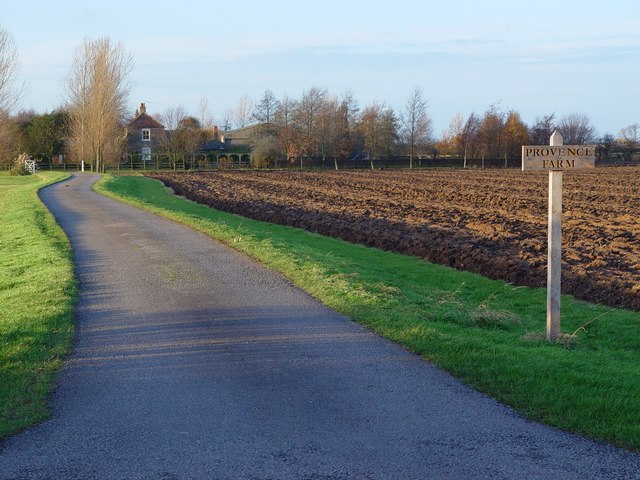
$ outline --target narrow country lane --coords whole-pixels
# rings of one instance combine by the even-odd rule
[[[103,197],[90,190],[96,175],[78,174],[70,180],[44,189],[40,195],[71,239],[80,286],[76,344],[51,398],[52,419],[0,443],[0,479],[422,479],[439,478],[554,479],[640,479],[640,455],[600,444],[525,420],[513,411],[466,387],[428,363],[324,307],[273,272],[201,234],[166,220]]]

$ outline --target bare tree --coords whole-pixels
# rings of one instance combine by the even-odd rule
[[[380,128],[381,118],[385,109],[385,105],[374,101],[373,103],[365,107],[361,115],[359,127],[363,140],[363,146],[372,168],[374,168],[374,159],[378,159],[382,154],[383,150],[383,143],[380,134]]]
[[[274,114],[274,121],[278,127],[286,127],[290,126],[293,121],[294,114],[297,108],[297,101],[285,95],[279,103],[277,108]]]
[[[521,118],[519,113],[514,110],[510,110],[507,114],[502,133],[502,146],[505,162],[504,166],[507,167],[509,158],[519,158],[522,146],[528,144],[529,139],[529,135],[527,127]]]
[[[161,153],[167,156],[171,162],[174,171],[181,162],[184,168],[188,157],[193,164],[196,149],[200,140],[200,129],[201,125],[198,119],[188,115],[187,111],[181,105],[169,107],[160,117],[167,130],[161,139],[159,145]]]
[[[279,147],[284,154],[288,162],[293,163],[299,152],[296,140],[298,136],[296,132],[296,127],[294,123],[294,116],[297,109],[297,102],[285,95],[279,103],[278,107],[275,112],[274,120],[276,125],[278,142]]]
[[[19,66],[17,50],[10,34],[0,27],[0,164],[5,165],[11,164],[18,153],[18,144],[17,140],[18,124],[10,118],[11,112],[15,106],[21,95],[23,88],[17,84],[18,70]]]
[[[599,148],[597,152],[597,158],[599,162],[605,161],[609,161],[611,154],[616,143],[614,136],[610,134],[606,134],[597,140],[597,143]]]
[[[246,127],[249,123],[251,119],[251,115],[253,110],[253,102],[246,94],[241,96],[239,100],[233,113],[233,121],[236,128],[242,128]]]
[[[221,127],[222,132],[226,132],[230,130],[231,130],[232,123],[234,114],[233,110],[229,108],[225,109],[222,115],[221,123],[220,127]]]
[[[262,98],[255,107],[250,118],[259,123],[269,126],[274,123],[275,115],[279,105],[279,102],[271,90],[267,89]]]
[[[431,140],[432,132],[432,122],[427,113],[427,104],[423,97],[422,90],[417,86],[410,95],[407,101],[405,109],[401,116],[402,130],[402,137],[406,145],[410,162],[410,168],[413,168],[413,159],[415,155],[421,153]]]
[[[481,121],[478,115],[472,112],[464,124],[460,137],[460,141],[463,154],[463,168],[467,167],[468,156],[473,152],[473,148],[478,140],[478,132],[480,128]]]
[[[327,90],[314,87],[303,93],[301,100],[297,103],[297,107],[293,118],[296,135],[296,145],[297,143],[301,162],[303,157],[309,157],[319,155],[320,135],[318,130],[319,116],[327,98]]]
[[[535,123],[530,130],[530,139],[533,145],[549,145],[550,138],[556,128],[555,121],[555,115],[554,113],[540,117],[537,117]]]
[[[338,149],[337,153],[339,157],[346,158],[351,158],[354,151],[357,140],[357,129],[359,109],[358,103],[351,91],[347,90],[341,100],[338,109],[338,116],[336,120],[336,125],[338,140]]]
[[[18,53],[12,38],[10,34],[0,26],[0,121],[6,120],[18,101],[23,90],[22,86],[18,85],[18,78],[19,62]]]
[[[339,133],[336,128],[339,111],[338,109],[339,105],[337,98],[333,97],[327,97],[321,104],[317,119],[317,133],[319,153],[322,159],[323,166],[328,155],[334,157],[334,168],[338,170],[337,157],[337,152],[339,137]]]
[[[207,142],[213,139],[214,135],[214,127],[215,123],[212,116],[209,112],[208,101],[206,98],[202,97],[199,102],[198,109],[198,114],[197,121],[199,126],[198,129],[198,142]]]
[[[632,124],[620,130],[618,142],[622,148],[622,152],[625,159],[629,160],[632,159],[635,154],[639,153],[640,149],[640,124]]]
[[[188,114],[185,108],[181,104],[176,106],[171,106],[166,109],[164,113],[158,116],[162,123],[168,131],[176,130],[184,119],[188,117]]]
[[[462,151],[461,144],[461,137],[465,121],[461,113],[456,113],[449,123],[447,130],[443,132],[437,143],[437,148],[438,152],[447,155],[460,156]]]
[[[204,97],[202,97],[199,102],[198,111],[198,118],[200,125],[202,129],[209,130],[213,129],[214,124],[214,120],[209,111],[208,104],[208,100]]]
[[[631,145],[634,147],[640,146],[640,124],[633,124],[628,126],[621,129],[619,133],[620,137],[622,141]]]
[[[386,105],[383,109],[379,118],[378,134],[379,138],[381,157],[388,160],[391,156],[399,139],[398,130],[398,119],[392,107]]]
[[[488,108],[479,124],[478,131],[478,140],[480,148],[480,153],[482,161],[482,167],[484,168],[486,158],[493,159],[499,158],[503,143],[503,132],[505,124],[505,114],[498,109],[497,105],[493,104]]]
[[[594,142],[596,136],[595,129],[586,115],[574,113],[561,118],[558,124],[558,129],[562,135],[565,144],[570,145],[588,144]]]
[[[121,43],[113,44],[107,36],[97,40],[84,40],[83,44],[76,50],[70,75],[67,81],[66,88],[71,128],[71,149],[79,160],[89,159],[95,171],[102,171],[106,162],[116,160],[121,151],[124,140],[124,121],[127,115],[127,104],[130,88],[128,77],[133,68],[133,57],[126,53]]]

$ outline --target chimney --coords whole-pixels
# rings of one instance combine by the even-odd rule
[[[139,108],[140,114],[146,114],[146,108],[145,103],[141,103]]]

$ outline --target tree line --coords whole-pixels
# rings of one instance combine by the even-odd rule
[[[308,160],[316,160],[328,165],[348,164],[349,160],[376,162],[402,156],[406,158],[408,166],[412,168],[417,158],[453,157],[462,159],[464,167],[470,159],[483,166],[486,160],[502,160],[506,164],[520,158],[522,145],[533,144],[546,145],[555,129],[562,133],[566,144],[598,144],[601,160],[612,158],[628,161],[640,153],[640,129],[638,123],[620,130],[618,138],[608,135],[598,137],[588,117],[583,114],[570,114],[558,118],[552,113],[538,117],[532,125],[527,125],[516,110],[501,111],[496,105],[491,105],[481,114],[472,113],[466,117],[458,114],[452,119],[447,130],[437,139],[433,134],[432,122],[422,90],[416,87],[407,98],[404,108],[399,113],[383,102],[376,101],[361,107],[350,90],[340,96],[332,95],[325,89],[314,87],[306,90],[298,100],[288,96],[278,99],[270,89],[254,103],[246,95],[241,97],[236,108],[227,110],[220,122],[220,132],[252,126],[251,156],[254,167],[263,168],[286,162],[292,165]],[[189,158],[193,159],[202,143],[212,139],[214,121],[208,113],[206,99],[202,99],[197,117],[189,114],[182,106],[171,107],[156,117],[169,129],[161,143],[161,153],[173,160]]]
[[[422,90],[416,87],[407,98],[404,108],[399,113],[383,102],[374,102],[361,107],[350,90],[340,96],[332,95],[325,89],[314,87],[303,92],[300,98],[294,99],[286,95],[279,99],[268,89],[255,103],[245,95],[241,97],[235,109],[227,109],[220,123],[220,133],[252,126],[251,157],[253,166],[263,168],[286,162],[292,165],[314,159],[328,165],[348,164],[349,160],[376,162],[402,156],[407,159],[409,168],[413,167],[416,158],[425,159],[443,157],[461,158],[464,166],[471,159],[483,166],[486,160],[502,159],[505,165],[520,158],[522,145],[533,144],[546,145],[555,129],[562,133],[566,144],[598,144],[602,161],[615,155],[621,160],[630,160],[640,152],[640,130],[637,124],[621,129],[618,139],[610,135],[598,137],[588,117],[583,114],[570,114],[557,119],[553,113],[538,117],[532,125],[527,125],[516,110],[502,111],[495,105],[490,105],[482,115],[472,113],[466,118],[459,114],[452,119],[447,130],[438,138],[433,136],[432,122]],[[214,121],[208,113],[206,99],[202,99],[197,117],[189,114],[182,106],[171,107],[157,117],[169,129],[161,143],[161,153],[173,160],[189,158],[193,159],[202,143],[212,139]]]
[[[630,159],[640,151],[640,131],[638,123],[622,128],[617,137],[607,134],[599,138],[588,117],[582,113],[557,117],[553,112],[539,117],[528,126],[515,109],[501,110],[498,105],[490,105],[483,113],[457,114],[440,137],[435,136],[424,93],[418,86],[410,92],[403,107],[397,111],[385,102],[375,101],[361,106],[351,91],[335,96],[323,88],[313,87],[304,91],[299,98],[276,97],[270,89],[254,102],[245,95],[240,98],[235,108],[226,110],[217,123],[210,116],[206,99],[200,102],[200,111],[194,117],[181,106],[171,107],[157,118],[168,128],[161,145],[162,153],[174,159],[197,155],[200,145],[213,138],[213,124],[219,125],[222,134],[231,129],[254,125],[251,159],[258,168],[272,165],[276,159],[294,164],[311,158],[336,165],[352,160],[375,161],[405,155],[411,168],[418,159],[448,156],[479,161],[502,159],[506,163],[521,156],[521,146],[527,144],[548,144],[551,133],[558,128],[567,144],[598,143],[601,157],[606,158],[614,154],[623,159]],[[129,77],[133,69],[133,59],[121,43],[113,43],[107,38],[93,40],[87,39],[76,49],[71,69],[65,83],[65,104],[51,113],[21,112],[11,114],[22,92],[17,73],[18,61],[16,49],[8,32],[0,28],[0,164],[9,164],[21,153],[27,153],[37,160],[50,161],[53,156],[63,154],[75,162],[83,160],[98,172],[107,164],[119,162],[126,154],[126,126],[131,119],[128,108],[130,89]]]

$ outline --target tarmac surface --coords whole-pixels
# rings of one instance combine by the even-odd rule
[[[60,376],[51,401],[51,419],[0,443],[0,479],[429,479],[433,478],[558,479],[640,479],[640,455],[536,424],[491,399],[460,384],[456,379],[329,309],[291,285],[286,279],[203,235],[169,221],[100,196],[90,189],[97,175],[76,174],[71,180],[45,188],[40,195],[71,239],[80,286],[75,347]]]

